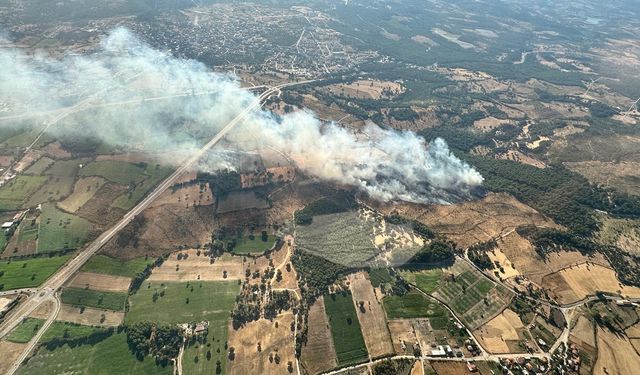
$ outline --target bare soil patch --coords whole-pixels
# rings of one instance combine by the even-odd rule
[[[29,316],[33,318],[44,319],[44,320],[48,319],[53,311],[55,306],[53,301],[45,301],[39,305]]]
[[[123,321],[125,312],[118,312],[107,310],[103,310],[91,308],[86,308],[81,312],[81,308],[72,306],[70,305],[62,304],[61,309],[56,319],[57,320],[86,325],[101,326],[112,326],[114,327],[120,325]]]
[[[0,353],[2,353],[2,359],[0,362],[0,373],[6,373],[13,364],[20,356],[24,350],[28,345],[28,343],[15,343],[4,340],[0,340]]]
[[[413,354],[413,345],[418,345],[418,340],[414,331],[412,322],[408,319],[400,319],[396,320],[388,320],[388,327],[391,334],[393,347],[396,353],[401,355],[406,354],[410,355]]]
[[[348,276],[348,280],[350,284],[350,288],[356,309],[358,318],[367,349],[372,358],[388,354],[393,353],[393,346],[391,340],[391,336],[386,324],[385,314],[382,306],[382,302],[376,294],[371,283],[367,278],[365,272],[360,272]]]
[[[287,365],[290,360],[295,368],[294,343],[294,334],[289,327],[294,320],[293,313],[286,313],[278,316],[273,322],[263,319],[249,323],[239,330],[234,330],[230,325],[228,344],[235,348],[235,357],[233,361],[227,359],[227,371],[228,375],[261,374],[269,375],[276,374],[288,374]],[[279,358],[279,364],[275,360],[276,353]]]
[[[128,291],[131,282],[131,278],[121,276],[117,276],[86,272],[79,272],[70,282],[69,287],[81,288],[85,288],[102,291],[113,292]]]
[[[482,343],[482,346],[486,348],[490,353],[510,353],[509,341],[516,342],[524,339],[523,331],[524,326],[518,315],[510,309],[508,308],[473,333]]]
[[[594,366],[594,375],[629,374],[635,374],[640,366],[640,357],[634,349],[629,339],[623,336],[619,336],[605,329],[599,328],[597,332],[598,352],[597,360]]]
[[[199,250],[193,249],[188,250],[173,252],[168,259],[159,267],[154,268],[149,279],[152,281],[193,281],[197,280],[204,281],[239,280],[244,277],[242,258],[226,255],[215,259],[212,264],[211,258],[200,251],[200,256],[197,255]],[[179,255],[182,259],[178,260]],[[187,255],[186,259],[183,255]]]
[[[337,366],[337,360],[329,323],[328,319],[325,313],[324,301],[321,296],[309,309],[307,341],[302,347],[301,364],[309,374],[316,374],[328,370]]]

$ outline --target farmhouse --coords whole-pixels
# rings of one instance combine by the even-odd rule
[[[3,229],[6,231],[7,231],[13,227],[15,223],[12,221],[10,222],[4,222],[1,227]]]

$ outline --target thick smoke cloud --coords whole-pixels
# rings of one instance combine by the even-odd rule
[[[117,29],[104,39],[94,51],[86,55],[54,59],[42,55],[26,56],[19,52],[3,50],[0,54],[0,100],[7,115],[23,112],[55,111],[40,118],[51,122],[62,114],[62,119],[49,127],[48,132],[65,139],[90,136],[114,146],[141,148],[151,152],[163,151],[177,164],[183,156],[194,150],[254,100],[255,95],[242,88],[232,76],[212,72],[198,62],[174,58],[170,54],[152,49],[124,29]],[[266,111],[257,111],[227,137],[228,142],[253,150],[265,147],[273,147],[290,157],[302,171],[311,176],[338,183],[356,186],[374,198],[384,201],[401,200],[416,202],[444,202],[468,196],[483,180],[478,172],[452,155],[443,139],[436,139],[428,143],[413,132],[384,129],[374,124],[368,124],[364,129],[353,131],[331,123],[322,123],[309,111],[300,111],[279,117]],[[218,150],[209,160],[211,170],[228,167],[224,150]],[[11,122],[3,120],[0,126],[6,126]]]

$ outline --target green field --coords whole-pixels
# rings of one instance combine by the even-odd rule
[[[59,321],[54,321],[50,326],[42,337],[40,341],[45,343],[57,338],[75,339],[78,338],[85,337],[97,331],[102,330],[102,328],[100,328],[72,323]]]
[[[30,341],[36,334],[43,324],[45,320],[33,318],[28,318],[18,325],[7,337],[7,340],[12,342],[21,343],[26,343]]]
[[[159,166],[160,165],[147,165],[143,173],[148,177],[146,179],[136,182],[135,185],[131,191],[118,197],[113,203],[112,207],[120,208],[126,210],[130,209],[137,203],[150,191],[173,171],[171,168]]]
[[[111,336],[95,344],[74,346],[73,349],[67,345],[49,351],[46,347],[41,347],[29,361],[18,370],[17,374],[100,374],[105,375],[120,374],[129,374],[133,375],[146,374],[170,375],[173,371],[171,366],[163,367],[156,366],[155,362],[151,357],[144,358],[144,361],[138,361],[134,355],[129,350],[125,333],[111,335]]]
[[[276,240],[276,237],[272,235],[269,235],[267,241],[262,241],[261,237],[262,236],[258,235],[252,240],[247,237],[244,237],[238,240],[235,246],[232,251],[232,253],[240,255],[243,254],[260,254],[272,248]]]
[[[25,218],[19,226],[18,233],[18,244],[25,243],[23,242],[29,241],[36,240],[38,236],[38,226],[36,218]]]
[[[39,159],[24,172],[25,174],[38,176],[42,174],[54,161],[53,159],[46,157],[42,157]]]
[[[124,309],[128,295],[126,293],[97,291],[88,289],[76,288],[66,288],[62,293],[61,298],[64,303],[72,305],[81,306],[92,307],[117,311],[122,311]]]
[[[126,261],[121,260],[102,255],[95,255],[83,266],[82,271],[87,272],[129,277],[133,278],[145,269],[147,265],[153,263],[154,259],[142,257],[136,258]]]
[[[412,289],[407,294],[400,296],[393,295],[385,296],[383,300],[383,305],[388,319],[419,318],[430,318],[432,325],[441,326],[443,322],[445,326],[449,318],[448,312],[439,304],[428,299],[419,292]]]
[[[352,297],[349,292],[344,294],[332,294],[324,298],[326,313],[329,319],[335,348],[339,365],[351,364],[360,362],[368,358],[368,354],[360,327]]]
[[[20,260],[12,260],[0,262],[0,273],[4,273],[0,277],[0,290],[7,290],[31,287],[39,286],[44,281],[69,259],[70,255],[64,255],[65,256],[43,257]]]
[[[58,201],[71,194],[75,182],[74,178],[68,177],[61,177],[49,176],[47,182],[43,184],[41,188],[31,195],[27,202],[27,207],[33,207],[42,203]]]
[[[183,323],[187,322],[205,320],[210,322],[207,344],[199,344],[186,347],[183,362],[184,374],[215,373],[216,361],[220,360],[224,371],[227,350],[224,346],[227,339],[228,322],[239,288],[237,281],[218,281],[216,282],[174,282],[170,283],[146,282],[140,288],[130,299],[130,308],[124,319],[127,324],[147,320],[169,324]],[[206,360],[206,354],[209,349],[212,355],[210,360]],[[158,293],[156,302],[153,302],[155,292]],[[197,355],[198,361],[194,361]]]
[[[418,271],[404,271],[400,272],[401,277],[411,284],[415,285],[421,290],[428,294],[433,293],[438,287],[441,283],[443,274],[442,269],[426,269]]]
[[[5,233],[0,233],[0,252],[1,254],[4,250],[8,242],[8,239]]]
[[[387,268],[377,268],[369,270],[370,281],[374,287],[379,287],[384,284],[393,281],[394,279]]]
[[[116,161],[96,161],[90,163],[82,168],[80,172],[80,176],[98,176],[119,184],[126,185],[133,184],[141,181],[146,178],[144,165],[138,165],[126,162]]]
[[[43,205],[38,234],[38,252],[47,252],[80,247],[86,242],[91,225],[90,222],[82,218],[64,212],[59,210],[52,204]]]
[[[8,148],[23,148],[31,145],[41,132],[41,129],[32,129],[25,131],[21,132],[9,138],[2,142],[2,146]],[[51,137],[45,133],[38,141],[38,142],[33,146],[37,148],[42,146],[52,141]]]
[[[47,170],[46,170],[45,174],[58,177],[66,177],[68,178],[77,176],[80,166],[90,162],[91,159],[85,158],[80,159],[62,160],[57,161]]]
[[[22,207],[28,197],[36,191],[48,178],[41,176],[24,176],[19,176],[9,182],[0,188],[0,210],[16,210]]]

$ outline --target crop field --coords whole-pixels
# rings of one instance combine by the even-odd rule
[[[19,368],[16,374],[58,374],[62,373],[99,374],[107,375],[114,374],[129,374],[133,375],[146,374],[170,375],[173,371],[172,366],[158,367],[150,356],[140,361],[130,352],[127,342],[125,333],[114,334],[109,337],[93,345],[83,345],[71,347],[65,345],[52,350],[42,347],[31,357],[27,363]]]
[[[351,364],[360,362],[368,358],[368,354],[362,334],[361,329],[352,298],[351,293],[327,295],[324,300],[326,313],[329,318],[334,345],[336,352],[337,360],[339,365]]]
[[[38,234],[38,252],[45,252],[69,249],[79,248],[86,242],[91,225],[89,221],[79,217],[65,213],[57,209],[54,205],[47,204],[43,205]]]
[[[44,322],[44,320],[40,319],[32,318],[28,318],[19,324],[14,330],[10,332],[6,339],[9,341],[17,343],[26,343],[30,341],[35,335]]]
[[[62,209],[68,212],[74,213],[80,209],[83,205],[91,199],[106,181],[100,177],[86,177],[80,179],[75,183],[72,194],[62,201],[57,204]]]
[[[117,311],[122,311],[124,309],[127,298],[127,293],[109,292],[97,291],[89,289],[71,288],[65,288],[61,296],[62,302],[70,305],[92,307]]]
[[[594,374],[598,375],[613,374],[634,374],[640,366],[640,357],[633,347],[631,343],[627,337],[623,335],[618,335],[606,329],[600,328],[597,331],[597,345],[598,349],[597,360],[594,366]]]
[[[86,177],[95,176],[102,177],[117,184],[126,185],[138,183],[145,179],[145,166],[140,164],[135,164],[117,161],[94,161],[83,167],[80,173],[81,176]]]
[[[242,258],[225,254],[221,257],[217,257],[213,263],[211,263],[211,258],[201,251],[194,249],[173,252],[166,261],[160,266],[154,268],[148,280],[153,281],[178,281],[182,282],[193,281],[214,281],[239,280],[245,277],[244,274]],[[184,257],[178,261],[178,256]]]
[[[110,275],[97,273],[83,272],[79,272],[72,279],[68,286],[74,288],[84,288],[98,291],[113,292],[127,292],[132,279],[128,277]]]
[[[128,323],[147,320],[169,324],[175,324],[203,320],[209,322],[209,333],[207,339],[207,346],[202,344],[190,346],[185,349],[184,363],[191,368],[198,368],[204,373],[214,373],[217,360],[221,360],[223,371],[226,363],[226,350],[225,345],[227,341],[229,317],[239,290],[238,282],[234,281],[194,282],[145,282],[141,287],[130,299],[130,308],[124,319]],[[211,360],[206,360],[206,354],[209,349],[212,353]],[[200,359],[196,364],[194,360],[196,356]],[[153,302],[155,293],[157,301]]]
[[[25,170],[24,174],[38,176],[44,173],[44,172],[48,167],[54,163],[54,160],[46,156],[39,159],[26,170]]]
[[[75,324],[66,322],[54,321],[42,337],[40,341],[42,342],[46,342],[50,341],[55,338],[62,338],[64,337],[70,339],[85,337],[98,330],[97,328],[85,325]]]
[[[442,281],[443,273],[442,269],[438,268],[432,269],[426,269],[417,271],[413,270],[406,270],[400,272],[401,277],[411,284],[416,285],[417,288],[428,294],[435,292]]]
[[[133,278],[147,267],[147,265],[153,263],[153,259],[144,257],[140,257],[125,261],[113,258],[103,255],[95,255],[89,259],[89,261],[83,266],[82,271],[87,272],[98,273],[110,275],[128,277]]]
[[[377,357],[393,353],[393,348],[390,333],[387,327],[384,310],[381,302],[371,283],[364,272],[359,272],[348,276],[348,280],[350,284],[350,288],[356,307],[356,311],[368,353],[373,357]]]
[[[64,255],[64,256],[44,257],[20,260],[12,260],[0,262],[0,273],[2,273],[0,280],[1,290],[7,290],[39,286],[44,281],[69,259],[70,255]]]
[[[237,254],[260,254],[272,248],[276,240],[276,237],[272,235],[269,235],[267,241],[262,241],[261,236],[257,234],[253,240],[245,236],[238,240],[237,241],[235,246],[232,251],[232,253]]]
[[[62,304],[60,311],[56,319],[57,321],[75,324],[94,326],[115,327],[121,325],[124,320],[125,311],[118,311],[99,309]]]
[[[171,168],[159,166],[160,165],[147,165],[144,171],[146,178],[143,180],[136,182],[133,189],[117,198],[113,203],[112,207],[120,208],[126,210],[130,209],[137,203],[152,189],[162,180],[168,176],[172,172]]]
[[[511,293],[505,288],[490,281],[466,262],[458,260],[451,267],[439,270],[424,270],[416,272],[406,271],[401,272],[402,277],[406,277],[408,281],[418,286],[420,290],[432,295],[449,305],[463,321],[473,329],[478,327],[504,308],[512,298]]]
[[[524,325],[517,314],[510,309],[506,309],[501,313],[473,333],[477,337],[482,344],[481,345],[491,353],[509,353],[518,352],[524,350],[518,348],[518,342],[525,339],[524,333]]]
[[[59,160],[54,163],[51,167],[44,172],[44,174],[57,177],[66,178],[71,178],[77,175],[81,165],[85,165],[87,163],[92,159],[86,158],[80,158],[82,159]]]
[[[75,181],[73,178],[48,176],[48,180],[29,198],[26,205],[30,207],[36,206],[41,203],[52,202],[57,201],[67,196],[71,193]]]
[[[411,290],[403,296],[391,295],[385,296],[383,300],[384,307],[388,319],[421,318],[428,318],[433,321],[432,325],[440,326],[445,325],[449,317],[449,313],[441,306],[435,302],[428,299],[419,292],[414,290]]]
[[[301,364],[310,374],[314,374],[329,370],[337,366],[337,360],[332,338],[330,325],[327,315],[325,314],[324,297],[320,297],[309,309],[307,341],[302,347]]]
[[[380,252],[373,242],[373,225],[361,219],[358,212],[352,212],[315,216],[310,225],[296,227],[296,241],[299,248],[338,264],[350,266],[360,266]]]
[[[16,210],[22,207],[26,201],[47,179],[46,177],[38,176],[18,176],[0,188],[0,210]]]

